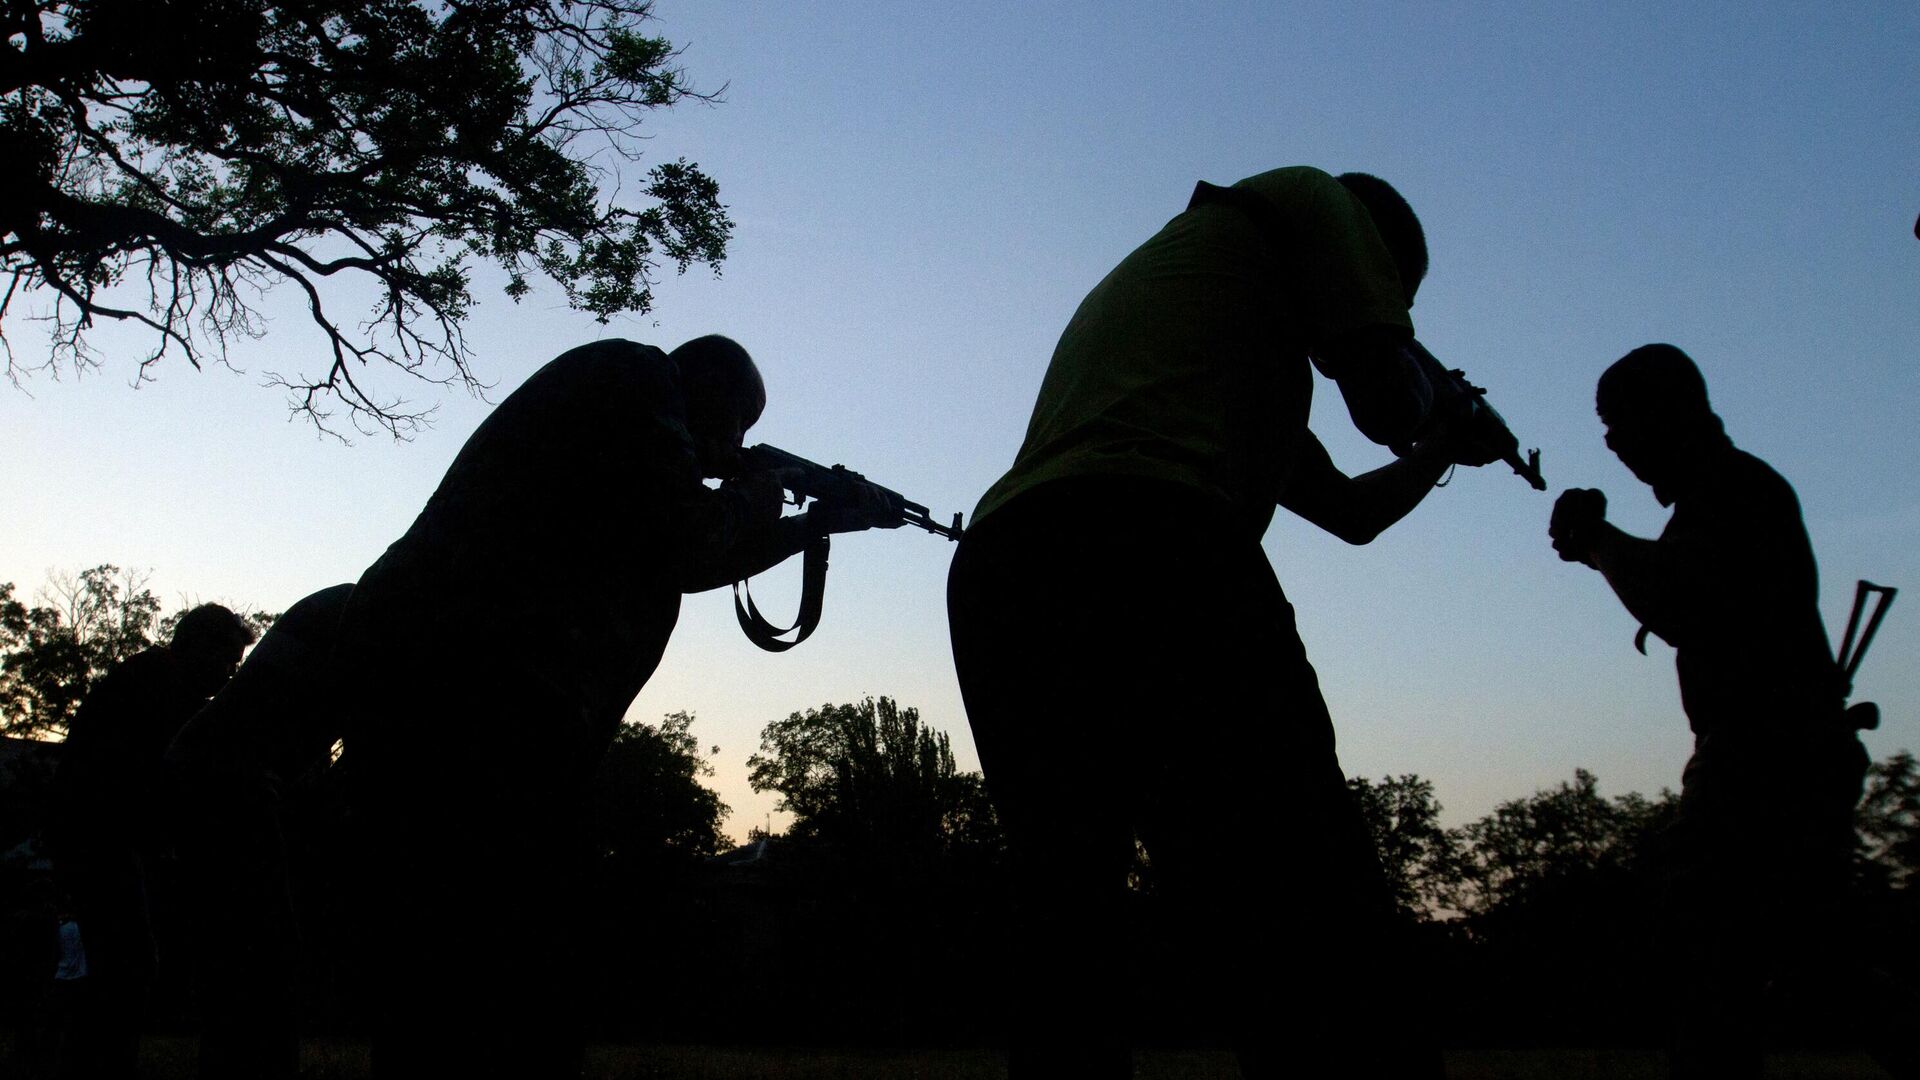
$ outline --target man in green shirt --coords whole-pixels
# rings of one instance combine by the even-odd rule
[[[983,768],[1009,833],[1024,924],[1007,975],[1016,1007],[1010,1075],[1127,1076],[1119,910],[1137,837],[1193,954],[1209,966],[1205,986],[1257,986],[1218,1001],[1248,1074],[1434,1076],[1440,1063],[1358,985],[1397,958],[1385,943],[1393,906],[1336,759],[1331,721],[1260,540],[1278,504],[1352,543],[1365,543],[1413,509],[1450,466],[1488,461],[1452,434],[1463,418],[1432,406],[1436,396],[1410,352],[1409,306],[1427,265],[1419,221],[1393,188],[1371,176],[1286,167],[1222,188],[1201,184],[1191,205],[1118,265],[1084,300],[1059,341],[1014,466],[984,495],[950,572],[949,606],[956,665]],[[1336,382],[1358,429],[1401,452],[1398,461],[1355,478],[1340,472],[1308,428],[1311,364]],[[1250,858],[1245,841],[1279,822],[1266,854]]]

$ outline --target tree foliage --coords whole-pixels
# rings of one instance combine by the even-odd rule
[[[684,159],[652,167],[633,200],[620,198],[613,163],[638,159],[642,115],[695,97],[669,41],[641,33],[652,0],[17,0],[0,13],[7,41],[0,60],[0,271],[8,277],[0,320],[30,293],[51,294],[54,346],[45,364],[25,365],[7,344],[8,372],[96,364],[86,337],[100,319],[135,323],[151,335],[140,378],[176,348],[192,364],[225,359],[232,339],[263,332],[256,297],[273,285],[292,284],[330,347],[324,371],[269,376],[288,391],[290,407],[326,429],[333,405],[344,405],[357,428],[404,434],[424,418],[376,391],[368,372],[390,365],[418,378],[479,389],[461,327],[474,301],[470,282],[476,262],[501,268],[508,297],[524,297],[536,273],[560,285],[571,305],[600,319],[648,311],[661,265],[719,264],[732,227],[713,180]],[[373,286],[364,322],[334,309],[349,280]]]
[[[824,1031],[862,1039],[903,1040],[970,1036],[969,1020],[992,993],[993,951],[1006,932],[1004,846],[979,773],[959,770],[947,735],[924,725],[917,711],[885,696],[808,710],[765,725],[758,752],[749,758],[750,782],[757,791],[775,791],[794,820],[763,862],[742,870],[756,884],[742,900],[744,931],[723,935],[733,941],[757,934],[765,944],[730,983],[765,983],[774,989],[765,1012],[787,1037],[818,1038]],[[928,1016],[946,1018],[930,1028]]]
[[[1609,801],[1598,794],[1595,775],[1577,768],[1573,781],[1499,804],[1492,813],[1461,828],[1457,839],[1461,846],[1458,906],[1472,914],[1528,902],[1541,893],[1580,886],[1596,873],[1626,870],[1647,836],[1677,810],[1677,797],[1665,791],[1654,801],[1633,792]]]
[[[595,853],[602,858],[643,864],[665,858],[693,858],[717,854],[724,840],[719,828],[730,809],[700,779],[714,775],[710,757],[718,748],[704,752],[690,730],[694,716],[682,710],[665,716],[659,724],[627,723],[621,725],[599,767],[592,788],[591,839]]]
[[[917,710],[883,696],[845,705],[824,705],[767,725],[761,734],[760,751],[748,759],[750,783],[756,791],[778,791],[781,797],[778,807],[795,815],[789,834],[801,839],[823,839],[855,846],[876,846],[901,853],[998,844],[998,828],[979,773],[958,771],[947,735],[922,725]]]
[[[0,733],[18,737],[64,737],[69,721],[92,686],[117,662],[170,637],[186,607],[161,618],[161,603],[147,586],[147,575],[104,564],[74,575],[54,574],[32,607],[16,597],[13,583],[0,583]],[[273,615],[254,613],[246,616],[261,631],[272,624]]]
[[[12,583],[0,583],[0,729],[13,736],[62,736],[90,687],[116,663],[149,646],[161,606],[141,575],[103,564],[73,577],[55,576],[37,604],[30,607],[15,597]]]
[[[1439,825],[1440,806],[1432,782],[1410,773],[1373,782],[1361,776],[1348,779],[1348,787],[1366,822],[1397,906],[1406,913],[1432,917],[1454,906],[1458,900],[1461,834]]]
[[[1860,839],[1861,875],[1870,887],[1908,891],[1920,885],[1920,765],[1911,751],[1902,750],[1870,767],[1865,792],[1856,819]]]

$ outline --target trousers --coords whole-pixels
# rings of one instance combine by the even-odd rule
[[[1408,962],[1384,877],[1337,760],[1332,724],[1287,602],[1261,548],[1226,507],[1177,485],[1117,478],[1055,481],[1012,501],[962,537],[949,578],[950,632],[963,698],[991,795],[1008,834],[1019,926],[1006,963],[1010,1076],[1127,1076],[1133,973],[1122,913],[1137,846],[1144,853],[1176,952],[1190,964],[1192,983],[1237,1049],[1246,1075],[1438,1076],[1439,1057],[1366,986],[1392,985],[1387,971]]]

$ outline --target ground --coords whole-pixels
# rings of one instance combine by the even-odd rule
[[[650,1045],[594,1047],[589,1053],[586,1080],[730,1080],[755,1076],[769,1080],[998,1080],[1006,1075],[999,1055],[983,1050],[883,1050],[717,1047]],[[1559,1049],[1495,1050],[1477,1049],[1448,1052],[1448,1073],[1453,1080],[1657,1080],[1665,1075],[1662,1055],[1655,1051]],[[1862,1054],[1799,1052],[1773,1055],[1767,1067],[1768,1080],[1880,1080],[1888,1076]],[[1147,1050],[1136,1056],[1137,1080],[1236,1080],[1238,1073],[1230,1054]],[[301,1080],[359,1080],[369,1076],[366,1045],[352,1041],[315,1039],[304,1043]],[[143,1045],[141,1080],[190,1080],[194,1075],[194,1040],[184,1037],[151,1037]],[[12,1040],[0,1033],[0,1064],[11,1064]],[[8,1077],[24,1075],[2,1068]]]

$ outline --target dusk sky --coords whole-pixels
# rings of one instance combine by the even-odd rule
[[[1223,184],[1283,164],[1375,172],[1399,186],[1425,222],[1433,263],[1413,315],[1421,341],[1488,390],[1526,447],[1540,446],[1550,493],[1537,493],[1501,466],[1463,471],[1393,532],[1356,549],[1281,513],[1265,540],[1333,712],[1348,775],[1418,773],[1434,782],[1451,824],[1590,768],[1607,795],[1675,787],[1690,743],[1666,646],[1633,651],[1634,624],[1594,572],[1557,561],[1544,534],[1553,496],[1569,485],[1604,488],[1614,522],[1643,536],[1658,533],[1667,513],[1604,449],[1591,395],[1599,371],[1634,345],[1668,340],[1695,356],[1733,439],[1795,483],[1822,569],[1822,607],[1837,644],[1857,578],[1920,590],[1920,240],[1920,6],[1901,4],[998,3],[943,5],[660,1],[654,30],[678,44],[693,82],[725,99],[650,118],[650,160],[689,158],[715,176],[738,227],[720,278],[699,270],[659,287],[655,316],[597,325],[548,288],[515,305],[483,273],[469,336],[496,403],[552,355],[601,336],[671,345],[706,332],[733,335],[761,361],[770,407],[748,438],[856,469],[946,516],[967,511],[1012,460],[1055,339],[1085,291],[1184,205],[1197,179]],[[344,447],[287,416],[264,372],[322,369],[324,345],[287,290],[269,298],[270,332],[233,350],[233,371],[168,362],[137,391],[129,386],[142,339],[101,333],[101,370],[0,388],[0,576],[29,596],[59,572],[110,562],[147,571],[165,602],[211,599],[270,611],[357,574],[403,532],[490,404],[382,373],[379,388],[439,408],[433,426],[406,444],[369,434]],[[943,584],[953,545],[911,529],[838,538],[821,629],[795,651],[768,655],[740,636],[726,590],[688,597],[666,658],[629,717],[693,711],[736,836],[768,820],[775,799],[748,790],[745,763],[764,724],[800,709],[883,694],[915,707],[975,766],[947,641]],[[1920,746],[1920,591],[1896,603],[1855,688],[1886,716],[1866,741],[1875,758]],[[1353,432],[1331,384],[1317,383],[1313,428],[1349,473],[1389,459]],[[756,582],[756,598],[777,618],[795,607],[798,560]],[[44,331],[11,314],[5,331],[20,362],[44,356]],[[1212,740],[1226,717],[1167,716],[1167,738]],[[1154,507],[1113,505],[1115,523]]]

